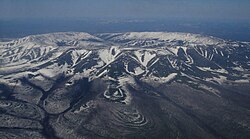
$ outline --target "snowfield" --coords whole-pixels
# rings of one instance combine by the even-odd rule
[[[172,139],[181,138],[201,138],[207,139],[226,138],[230,139],[237,138],[250,138],[250,97],[249,93],[250,87],[250,42],[233,42],[214,37],[188,33],[150,32],[138,32],[91,34],[79,32],[60,32],[54,33],[28,36],[7,42],[0,42],[0,138],[77,138],[81,139],[90,138],[168,138]]]

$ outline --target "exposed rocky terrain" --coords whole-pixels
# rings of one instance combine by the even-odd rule
[[[0,42],[0,138],[64,138],[68,139],[77,138],[157,138],[184,138],[211,139],[215,138],[240,139],[250,139],[250,43],[229,41],[209,36],[185,33],[147,32],[112,33],[90,35],[89,33],[71,32],[36,35],[5,42]]]

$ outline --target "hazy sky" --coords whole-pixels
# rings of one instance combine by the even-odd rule
[[[31,18],[40,18],[44,19],[51,18],[55,19],[59,18],[74,19],[83,19],[87,17],[96,18],[164,18],[179,18],[198,19],[202,18],[209,19],[217,19],[246,20],[250,20],[250,0],[0,0],[0,19],[8,19]]]

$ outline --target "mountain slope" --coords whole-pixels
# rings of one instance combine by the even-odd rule
[[[1,102],[0,109],[3,113],[1,117],[0,136],[20,136],[34,138],[160,138],[165,137],[178,138],[250,138],[250,115],[249,111],[250,97],[249,91],[250,71],[250,42],[232,42],[213,37],[186,33],[144,32],[110,33],[90,35],[86,33],[63,32],[48,34],[36,35],[18,39],[6,43],[0,43],[0,92]],[[24,111],[29,113],[23,115]],[[34,119],[32,115],[37,115]]]

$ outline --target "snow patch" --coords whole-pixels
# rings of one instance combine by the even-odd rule
[[[151,51],[147,51],[141,50],[143,51],[135,51],[134,54],[135,54],[137,58],[144,67],[147,67],[148,66],[148,62],[156,56],[157,55],[153,52]]]
[[[99,51],[99,56],[103,62],[104,61],[107,65],[108,64],[114,61],[116,57],[120,52],[120,51],[117,47],[113,46],[109,49],[103,49]]]

